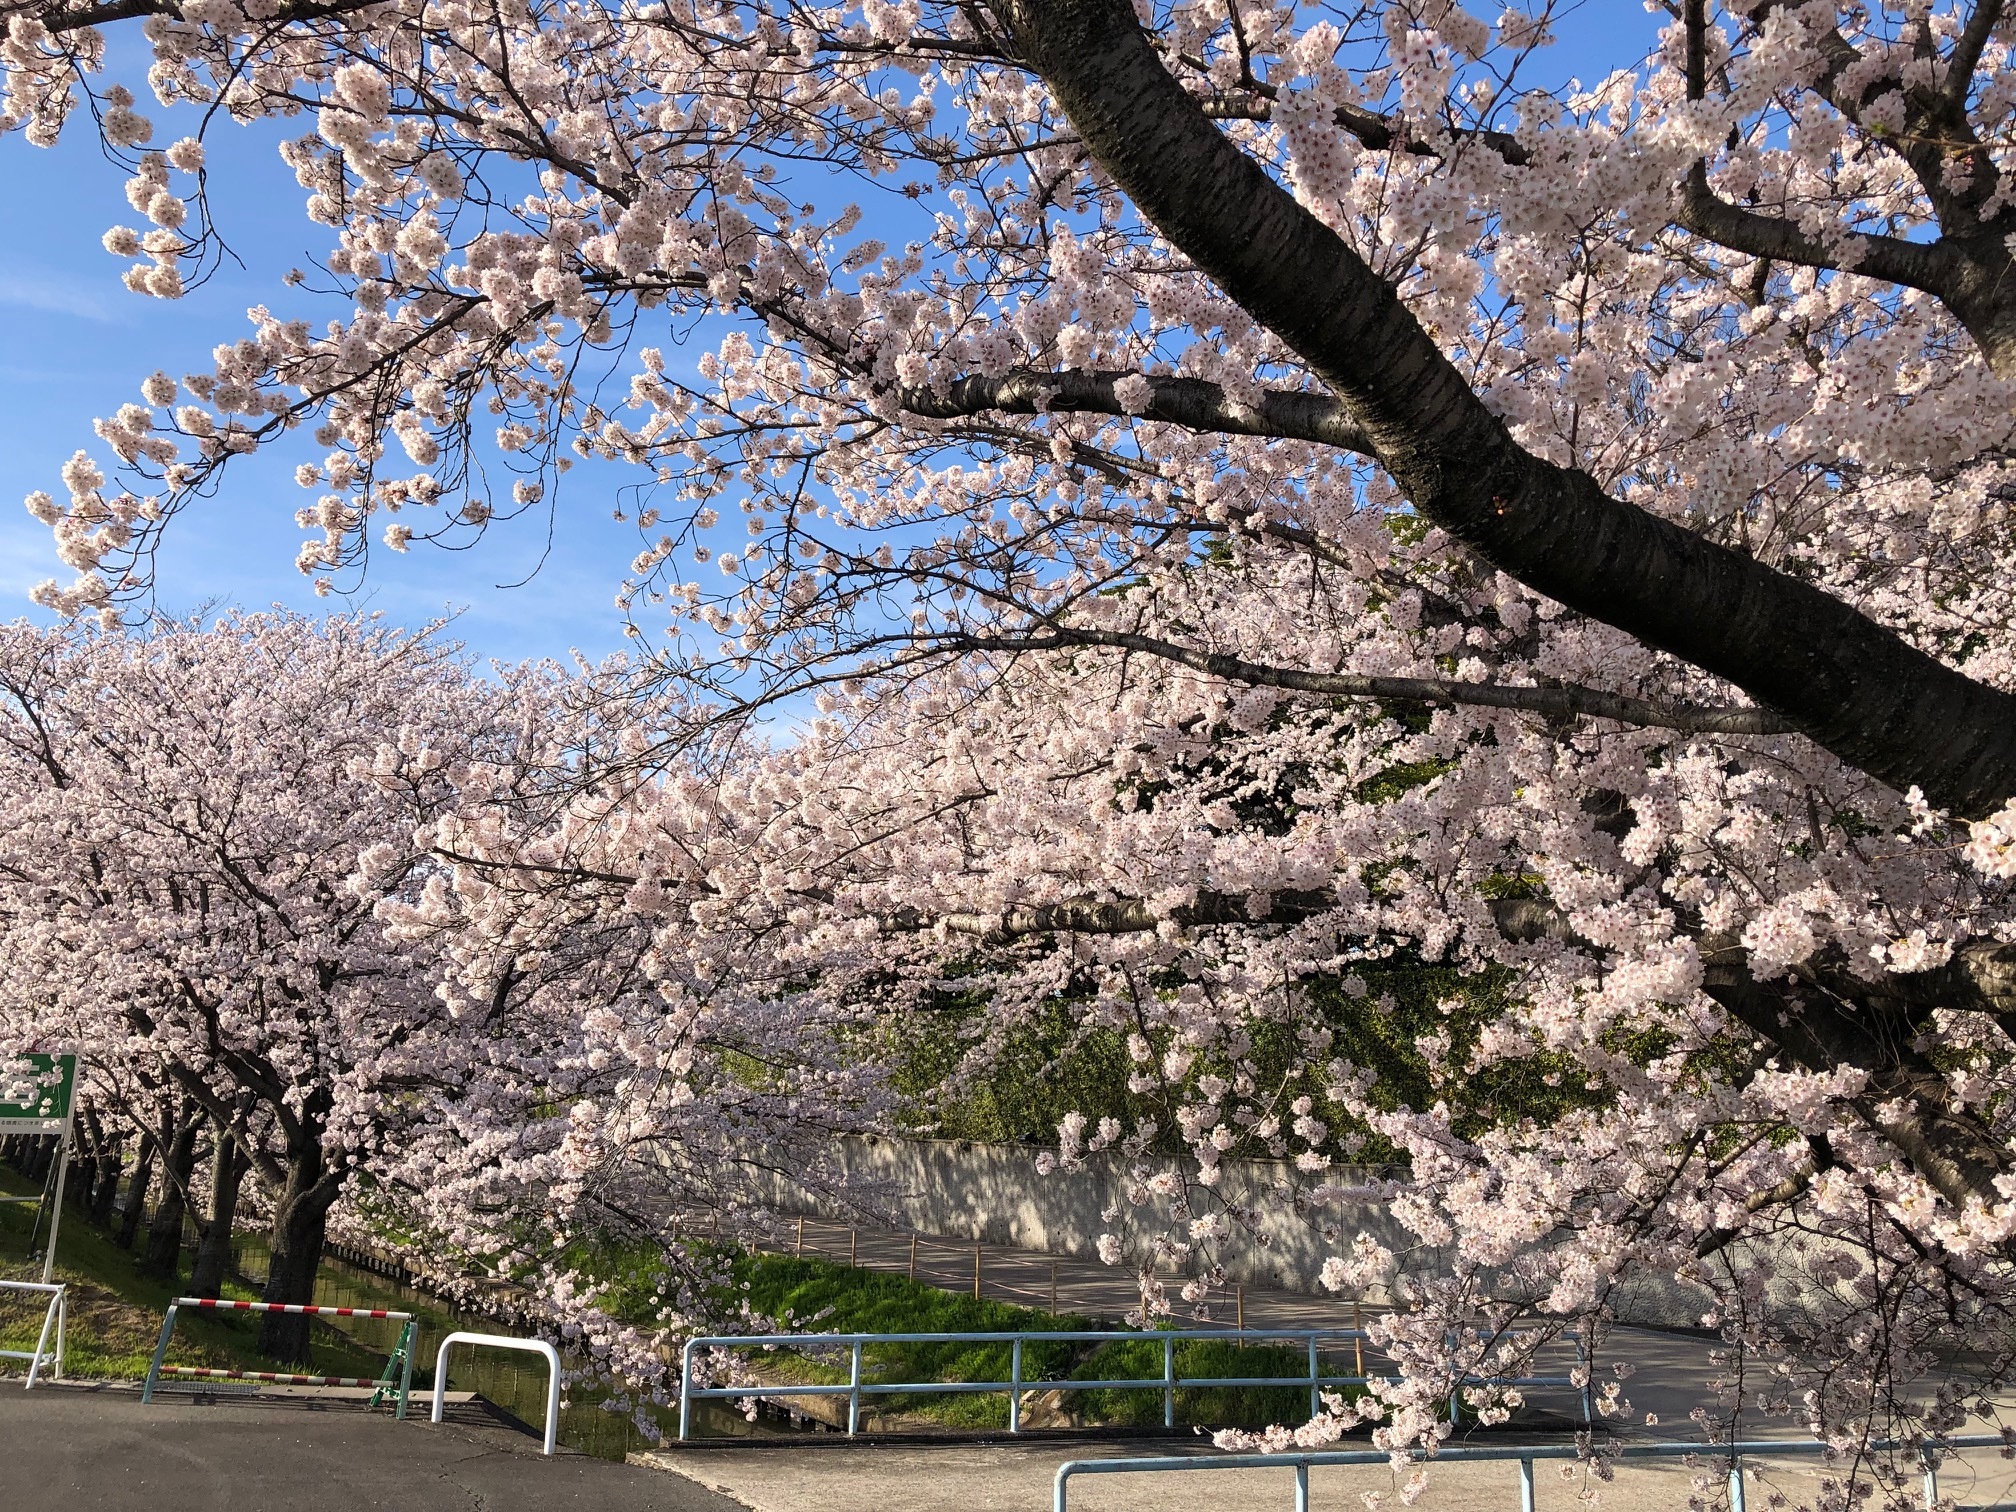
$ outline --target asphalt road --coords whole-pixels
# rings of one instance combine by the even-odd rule
[[[663,1512],[744,1512],[742,1505],[680,1477],[574,1454],[541,1457],[538,1442],[471,1405],[451,1410],[451,1420],[435,1427],[426,1421],[424,1404],[404,1423],[346,1402],[304,1397],[218,1398],[210,1406],[183,1399],[140,1406],[137,1391],[40,1385],[30,1393],[16,1380],[0,1382],[0,1507],[167,1512],[333,1512],[396,1507],[402,1512]]]

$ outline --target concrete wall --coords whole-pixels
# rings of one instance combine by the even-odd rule
[[[1085,1259],[1094,1259],[1101,1232],[1160,1231],[1172,1222],[1169,1200],[1141,1192],[1124,1159],[1108,1154],[1088,1154],[1082,1171],[1037,1172],[1038,1149],[941,1140],[902,1140],[864,1136],[836,1139],[822,1154],[832,1176],[895,1226],[932,1236],[963,1239]],[[1362,1231],[1405,1257],[1408,1270],[1436,1269],[1439,1261],[1379,1204],[1332,1204],[1314,1214],[1298,1211],[1287,1165],[1265,1162],[1227,1162],[1218,1191],[1229,1202],[1259,1214],[1258,1232],[1221,1243],[1218,1253],[1232,1282],[1329,1296],[1317,1279],[1323,1264]],[[1665,1276],[1634,1278],[1610,1297],[1620,1322],[1655,1327],[1696,1327],[1707,1295]],[[777,1212],[855,1222],[861,1214],[826,1188],[760,1173],[753,1196]],[[1377,1172],[1334,1170],[1325,1177],[1342,1185]],[[1373,1288],[1361,1300],[1377,1305],[1393,1301],[1382,1288]]]
[[[1088,1154],[1083,1170],[1038,1173],[1036,1149],[941,1140],[901,1140],[864,1136],[835,1140],[831,1158],[851,1189],[873,1193],[871,1204],[887,1209],[893,1224],[923,1233],[1093,1260],[1100,1233],[1162,1229],[1172,1222],[1170,1200],[1141,1191],[1121,1157]],[[1297,1214],[1288,1188],[1286,1165],[1228,1162],[1218,1189],[1227,1202],[1259,1213],[1259,1232],[1223,1243],[1219,1252],[1233,1281],[1316,1293],[1321,1266],[1340,1246],[1325,1241],[1309,1218]],[[1342,1231],[1344,1242],[1363,1231],[1396,1248],[1412,1245],[1412,1238],[1382,1207],[1324,1208],[1321,1221]],[[827,1192],[773,1178],[762,1189],[763,1200],[780,1212],[847,1220],[854,1216]],[[1332,1172],[1331,1178],[1348,1182],[1353,1172]]]

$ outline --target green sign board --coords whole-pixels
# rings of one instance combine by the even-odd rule
[[[61,1133],[67,1128],[71,1112],[76,1066],[75,1054],[29,1054],[0,1065],[0,1133]]]

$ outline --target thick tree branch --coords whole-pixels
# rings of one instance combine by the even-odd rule
[[[1298,353],[1365,428],[1375,454],[1420,511],[1502,570],[1555,599],[1731,682],[1844,761],[1901,789],[1916,785],[1934,804],[1972,818],[1997,811],[2016,791],[2016,698],[1967,679],[1818,589],[1604,494],[1588,475],[1550,465],[1519,447],[1382,278],[1214,126],[1162,65],[1125,0],[992,0],[996,11],[1043,75],[1097,161],[1156,227],[1217,284]]]
[[[1342,404],[1328,394],[1268,389],[1251,405],[1232,396],[1219,384],[1197,379],[1072,369],[1054,372],[1017,370],[996,377],[966,376],[940,390],[923,386],[893,388],[888,392],[903,411],[926,418],[948,420],[994,412],[1028,415],[1044,413],[1095,413],[1169,423],[1197,431],[1306,441],[1370,455],[1370,440]],[[1116,386],[1138,376],[1148,387],[1148,398],[1131,409],[1116,392]]]
[[[1683,733],[1768,734],[1790,731],[1793,725],[1777,714],[1758,708],[1668,704],[1576,685],[1548,686],[1484,684],[1457,680],[1326,673],[1271,666],[1135,633],[1056,625],[1029,635],[967,635],[948,638],[948,647],[975,652],[1049,651],[1078,646],[1096,646],[1127,650],[1168,660],[1229,681],[1321,694],[1447,706],[1491,707],[1561,718],[1602,718],[1633,725],[1670,729]]]

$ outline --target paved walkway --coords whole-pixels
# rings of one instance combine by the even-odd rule
[[[673,1449],[632,1456],[632,1462],[671,1471],[667,1481],[687,1480],[762,1512],[1049,1512],[1057,1466],[1068,1459],[1137,1457],[1171,1453],[1172,1445],[971,1444],[958,1446],[868,1445],[831,1440],[812,1445],[767,1448]],[[1173,1509],[1208,1509],[1212,1512],[1290,1512],[1294,1480],[1288,1468],[1073,1478],[1069,1493],[1069,1512],[1169,1512]],[[1590,1512],[1589,1490],[1599,1493],[1602,1512],[1677,1512],[1688,1505],[1697,1471],[1677,1461],[1620,1463],[1611,1483],[1592,1482],[1579,1466],[1536,1465],[1536,1512]],[[1415,1505],[1425,1512],[1508,1512],[1519,1505],[1516,1463],[1449,1463],[1429,1467],[1426,1491]],[[1984,1450],[1942,1470],[1940,1489],[1963,1512],[2007,1512],[2016,1505],[2016,1466]],[[1384,1466],[1320,1467],[1311,1472],[1311,1512],[1367,1512],[1366,1493],[1381,1493],[1385,1509],[1398,1508],[1403,1480]],[[1748,1481],[1750,1507],[1765,1508],[1774,1489],[1795,1505],[1812,1504],[1821,1472],[1814,1460],[1786,1459],[1753,1464],[1765,1477]],[[1711,1505],[1721,1505],[1723,1475],[1711,1468]]]
[[[538,1442],[470,1404],[451,1411],[451,1420],[434,1427],[422,1411],[407,1422],[360,1410],[352,1401],[272,1392],[253,1397],[140,1404],[135,1388],[50,1385],[27,1391],[13,1381],[0,1382],[0,1505],[12,1509],[105,1509],[109,1512],[345,1512],[381,1508],[409,1512],[742,1512],[738,1505],[687,1480],[578,1454],[541,1457]]]

